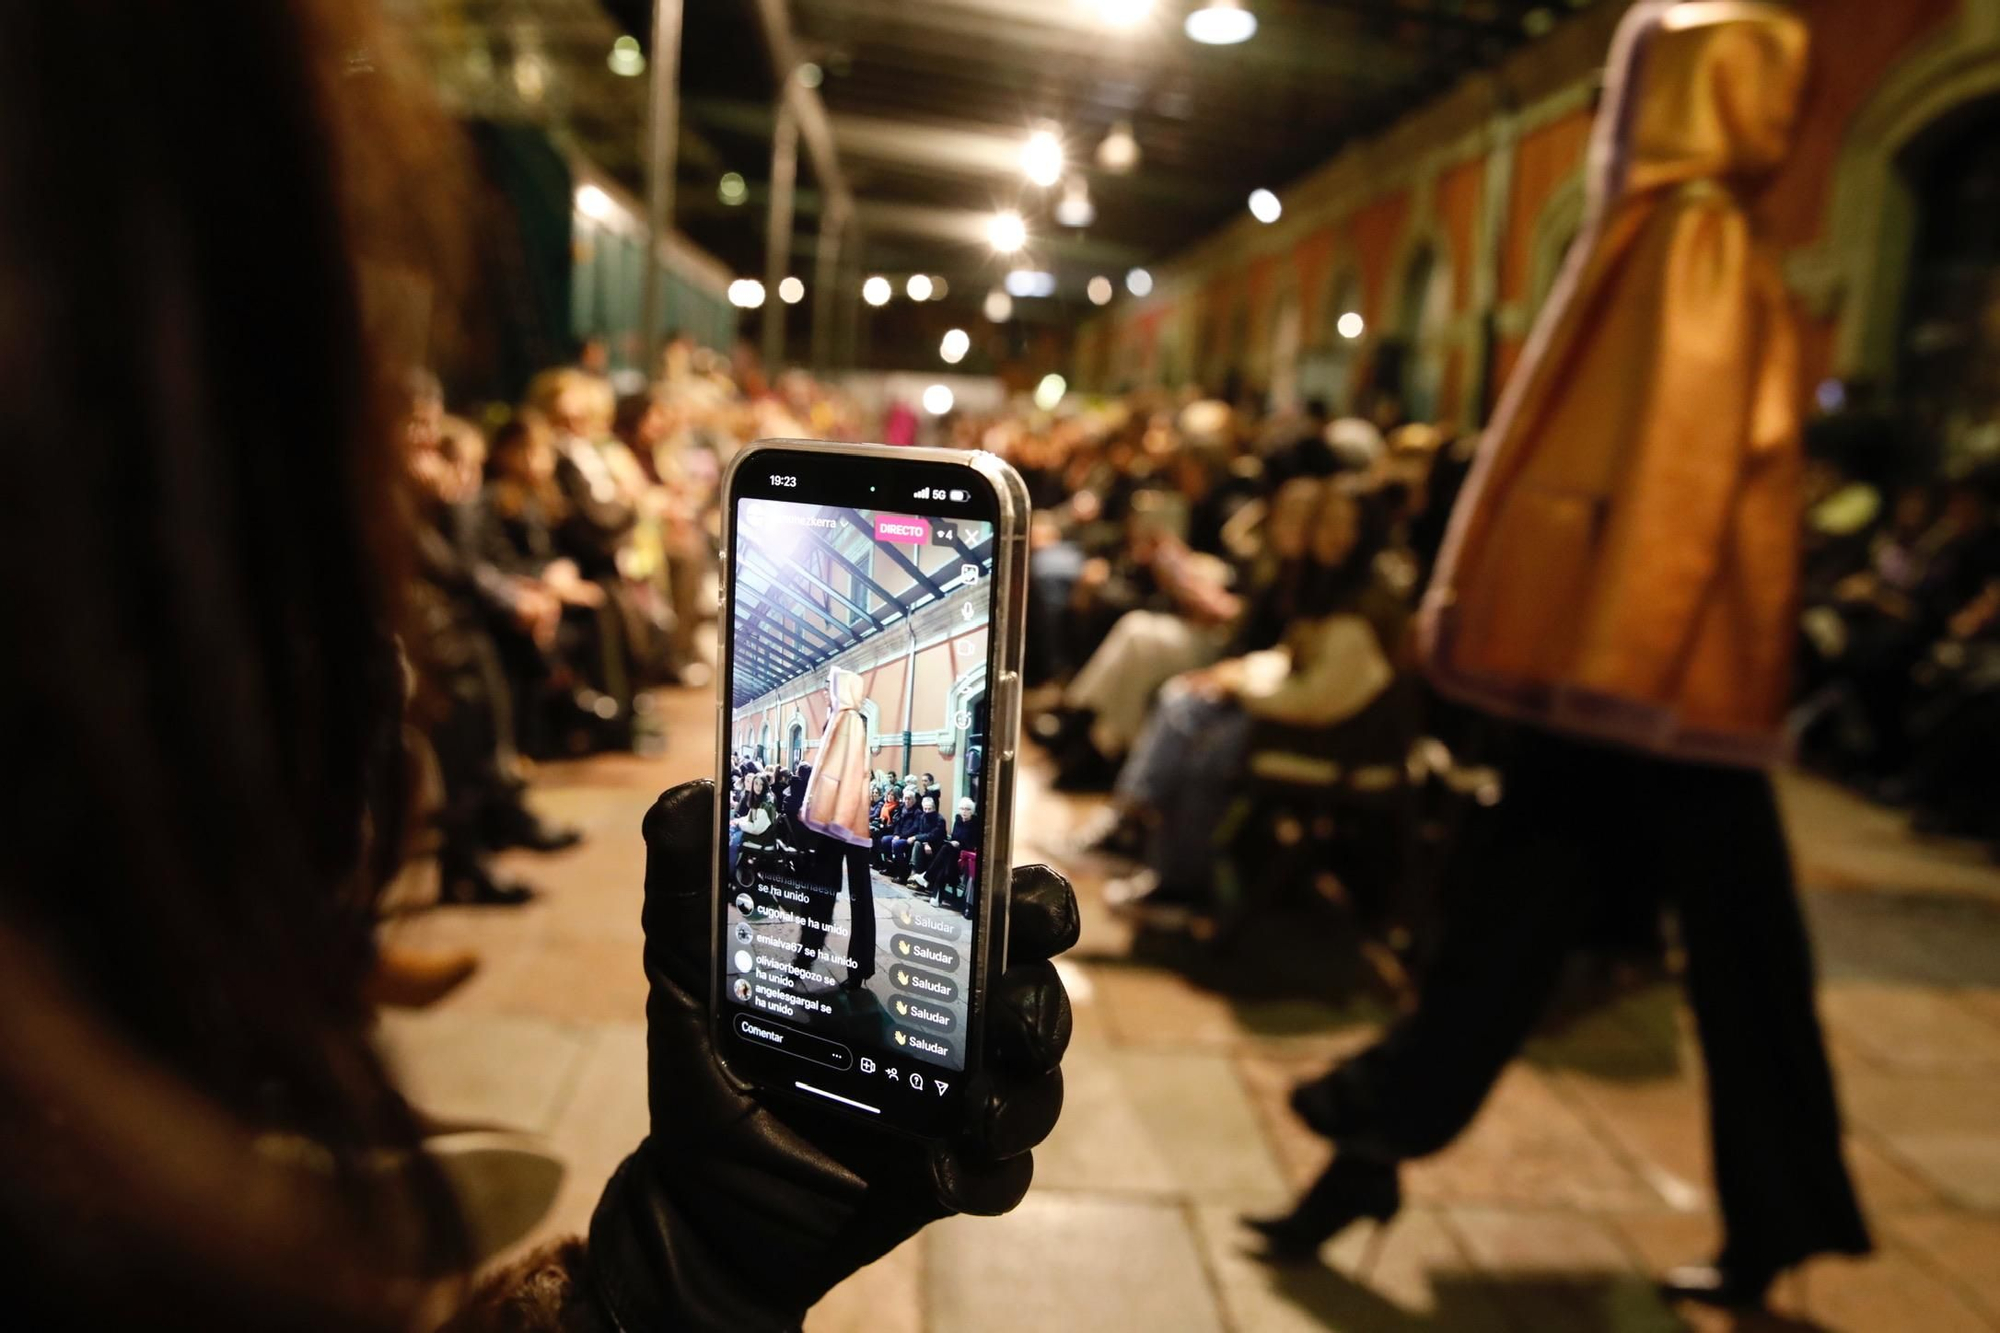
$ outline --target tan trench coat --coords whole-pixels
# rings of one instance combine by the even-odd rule
[[[1502,400],[1453,519],[1421,621],[1421,652],[1440,690],[1488,711],[1677,758],[1755,765],[1779,757],[1795,621],[1801,453],[1795,334],[1777,263],[1756,233],[1742,194],[1788,151],[1805,69],[1808,32],[1797,18],[1765,4],[1646,5],[1636,8],[1621,29],[1593,144],[1591,213]]]
[[[860,708],[866,696],[866,681],[860,674],[834,667],[829,680],[830,711],[800,814],[802,824],[828,837],[863,847],[870,847],[869,759],[867,721]]]

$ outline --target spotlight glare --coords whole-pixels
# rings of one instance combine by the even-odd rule
[[[766,298],[765,288],[759,280],[747,278],[733,280],[728,289],[728,298],[733,306],[745,309],[756,309],[762,306]]]
[[[780,298],[786,305],[795,305],[804,298],[805,287],[801,279],[794,276],[789,276],[781,280],[777,290]]]
[[[928,386],[923,392],[921,401],[926,412],[933,416],[941,416],[951,411],[955,400],[951,389],[943,384],[935,383]]]
[[[1053,295],[1056,285],[1054,276],[1047,272],[1037,270],[1017,269],[1007,273],[1004,285],[1007,294],[1015,298],[1039,298]]]
[[[1012,254],[1022,249],[1027,244],[1027,231],[1025,222],[1021,214],[1014,210],[1003,210],[993,215],[987,225],[987,237],[989,244],[994,251],[1001,254]]]
[[[1045,188],[1054,185],[1062,176],[1064,164],[1064,152],[1060,136],[1052,128],[1042,127],[1033,131],[1024,143],[1021,152],[1021,162],[1023,173],[1032,184]]]
[[[1090,0],[1090,7],[1105,26],[1117,29],[1132,29],[1150,17],[1155,7],[1155,0]]]
[[[1248,200],[1248,207],[1253,216],[1260,222],[1266,224],[1274,223],[1282,214],[1282,204],[1275,194],[1269,190],[1260,188],[1251,193]]]
[[[610,220],[618,211],[617,205],[603,189],[594,184],[584,184],[576,190],[574,200],[577,211],[593,221],[602,222]]]
[[[1336,323],[1336,330],[1342,338],[1351,341],[1359,340],[1365,330],[1365,322],[1362,315],[1355,311],[1347,311],[1340,315]]]
[[[1033,400],[1037,408],[1045,412],[1052,411],[1061,401],[1067,389],[1066,380],[1059,374],[1051,372],[1042,378],[1033,393]]]
[[[1256,33],[1258,25],[1256,18],[1241,0],[1210,0],[1205,6],[1188,14],[1184,23],[1184,31],[1191,40],[1206,45],[1232,45],[1246,41]]]
[[[1126,285],[1128,292],[1137,297],[1146,297],[1153,289],[1153,278],[1145,268],[1133,268],[1126,276]]]
[[[1097,161],[1102,168],[1113,174],[1129,173],[1139,162],[1140,152],[1130,121],[1121,121],[1115,123],[1097,149]]]
[[[989,292],[983,303],[983,313],[990,322],[1003,323],[1011,318],[1013,311],[1013,301],[1010,295],[1004,290],[996,288]]]
[[[1103,275],[1097,275],[1090,279],[1086,289],[1087,295],[1092,304],[1100,306],[1109,304],[1114,295],[1114,286],[1110,279]]]
[[[870,306],[879,307],[884,305],[892,298],[892,288],[887,278],[878,275],[867,278],[862,287],[862,297]]]
[[[921,302],[929,300],[933,293],[932,280],[925,274],[913,274],[907,280],[905,286],[906,294],[912,301]]]
[[[1088,227],[1095,220],[1095,209],[1089,194],[1087,182],[1081,175],[1072,175],[1065,184],[1063,195],[1053,210],[1055,219],[1061,225],[1076,228]]]
[[[940,344],[940,358],[948,364],[958,364],[968,353],[970,345],[969,335],[961,328],[952,328],[945,333]]]
[[[724,173],[718,182],[717,193],[721,203],[730,208],[740,205],[747,199],[747,185],[742,175],[734,171]]]

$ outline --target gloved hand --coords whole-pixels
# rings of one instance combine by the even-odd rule
[[[1019,1203],[1033,1176],[1029,1150],[1053,1129],[1063,1100],[1059,1062],[1072,1031],[1069,1001],[1049,958],[1075,944],[1080,918],[1067,881],[1042,865],[1020,869],[1013,875],[1009,965],[988,991],[985,1068],[967,1082],[970,1123],[962,1140],[932,1145],[773,1095],[757,1095],[725,1074],[713,1055],[709,1009],[711,857],[715,826],[713,783],[685,783],[661,796],[644,821],[648,858],[643,915],[648,997],[650,1135],[616,1172],[598,1205],[590,1231],[590,1262],[599,1299],[624,1332],[794,1330],[825,1291],[934,1220],[956,1213],[999,1215]]]

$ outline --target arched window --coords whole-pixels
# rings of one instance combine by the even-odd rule
[[[1993,316],[2000,307],[2000,94],[1952,111],[1919,136],[1898,157],[1896,167],[1916,206],[1907,280],[1894,361],[1896,398],[1923,436],[1936,441],[1947,467],[1980,454],[2000,420],[2000,324]]]
[[[1353,412],[1353,375],[1367,336],[1362,309],[1362,289],[1359,273],[1351,267],[1342,267],[1329,275],[1324,291],[1312,349],[1299,359],[1296,390],[1301,403],[1321,402],[1334,417]]]
[[[1407,419],[1429,423],[1437,418],[1449,345],[1451,282],[1449,269],[1434,241],[1419,243],[1406,262],[1397,295],[1396,337],[1401,349],[1394,382],[1382,385],[1399,393]]]
[[[1530,325],[1539,314],[1562,271],[1563,264],[1582,227],[1586,204],[1585,177],[1580,169],[1554,190],[1536,218],[1531,239],[1526,312]]]

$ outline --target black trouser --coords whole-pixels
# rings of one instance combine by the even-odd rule
[[[823,908],[816,907],[801,931],[801,944],[816,951],[824,945],[826,933],[822,920],[830,923],[843,865],[850,899],[850,934],[845,952],[856,964],[858,976],[866,978],[875,972],[875,945],[876,925],[867,849],[816,834],[820,841],[814,862],[828,878],[827,887],[832,890]]]
[[[469,869],[486,852],[487,836],[499,812],[518,800],[502,771],[503,760],[512,758],[511,702],[493,643],[485,634],[466,628],[456,641],[460,659],[452,668],[436,670],[437,714],[427,730],[443,789],[442,800],[434,821],[440,833],[440,858],[449,880]]]
[[[961,849],[945,840],[923,844],[913,858],[913,864],[929,889],[934,894],[947,887],[954,886],[958,880]]]
[[[1687,982],[1706,1067],[1714,1166],[1730,1261],[1784,1267],[1819,1252],[1865,1253],[1870,1243],[1842,1156],[1839,1112],[1814,1004],[1811,955],[1773,789],[1762,772],[1679,763],[1528,732],[1517,737],[1501,802],[1468,827],[1447,871],[1442,931],[1416,1007],[1379,1042],[1329,1074],[1337,1138],[1344,1148],[1400,1160],[1437,1152],[1464,1130],[1547,1006],[1565,961],[1604,894],[1649,893],[1677,909]]]

